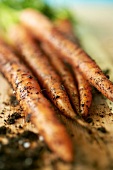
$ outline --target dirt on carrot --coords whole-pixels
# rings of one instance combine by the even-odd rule
[[[27,9],[22,12],[20,19],[21,21],[27,29],[29,29],[35,37],[37,37],[40,41],[48,43],[60,54],[61,58],[62,58],[68,61],[75,69],[77,68],[81,71],[83,75],[89,82],[91,84],[95,87],[105,96],[112,101],[113,101],[113,83],[105,76],[100,68],[93,59],[90,58],[80,47],[64,37],[54,26],[49,20],[48,18],[39,12],[36,11],[31,9]]]
[[[55,152],[59,157],[66,161],[72,161],[73,159],[73,149],[71,141],[69,136],[65,128],[58,120],[55,115],[56,114],[54,110],[52,109],[51,104],[46,98],[42,95],[40,87],[34,76],[32,74],[22,62],[20,62],[18,58],[12,53],[9,47],[0,40],[0,70],[2,73],[7,79],[12,86],[15,92],[16,92],[16,96],[20,103],[26,115],[31,113],[31,121],[36,127],[40,134],[44,137],[45,141],[51,150]]]
[[[30,35],[23,26],[19,25],[13,28],[11,32],[11,39],[15,47],[22,56],[22,58],[30,68],[35,74],[39,82],[45,90],[45,92],[49,97],[52,102],[57,106],[62,113],[71,118],[75,118],[76,116],[76,114],[72,108],[68,96],[59,76],[55,71],[53,67],[49,61],[47,57],[40,48],[38,44],[34,42],[34,41]]]

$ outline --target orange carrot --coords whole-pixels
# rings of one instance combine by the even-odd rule
[[[57,71],[60,76],[65,87],[71,101],[74,108],[77,112],[79,115],[79,97],[77,88],[75,84],[74,79],[69,70],[63,62],[55,52],[54,49],[51,48],[48,44],[44,43],[43,42],[42,47],[43,49],[46,54],[47,54],[50,61],[54,67]]]
[[[39,132],[44,138],[46,142],[52,151],[53,151],[61,158],[66,161],[72,161],[73,159],[73,153],[72,144],[64,126],[58,121],[55,115],[55,112],[51,106],[50,102],[42,95],[41,90],[38,83],[31,73],[19,60],[11,51],[8,46],[6,46],[0,39],[0,70],[7,79],[11,84],[16,93],[16,96],[24,110],[26,114],[30,114],[31,116],[31,120],[34,124],[38,130]]]
[[[95,62],[95,61],[90,58],[78,45],[73,43],[64,37],[53,25],[49,20],[49,19],[42,14],[34,10],[30,9],[27,9],[23,11],[20,18],[21,22],[32,32],[32,34],[40,40],[45,42],[51,44],[52,47],[59,53],[61,57],[68,61],[75,69],[78,68],[86,79],[104,95],[112,101],[113,101],[113,83],[105,76],[100,68]]]
[[[70,20],[68,19],[58,19],[60,20],[56,20],[55,24],[57,29],[64,35],[62,36],[64,36],[68,39],[72,41],[74,43],[78,43],[76,44],[80,45],[79,41],[75,35],[75,32],[74,32],[72,24]]]
[[[80,111],[82,116],[85,117],[88,115],[89,109],[91,105],[92,101],[92,94],[91,87],[88,81],[85,79],[77,68],[74,68],[73,70],[75,77],[75,78],[77,81],[78,89],[80,97]],[[72,23],[68,20],[62,20],[58,22],[57,23],[57,27],[60,31],[60,32],[64,34],[64,36],[65,36],[72,41],[78,43],[76,44],[80,45],[78,40],[75,35],[73,30]]]
[[[61,82],[60,78],[53,68],[45,54],[44,54],[38,46],[38,44],[36,44],[32,38],[23,26],[19,25],[15,27],[11,31],[11,39],[14,45],[18,51],[22,56],[22,58],[28,65],[33,71],[41,84],[46,91],[49,97],[59,109],[62,113],[71,118],[75,118],[76,116],[75,112],[73,110],[66,92],[64,87],[62,83]]]
[[[75,69],[74,72],[75,77],[77,81],[79,94],[80,94],[80,112],[83,117],[86,117],[88,115],[89,109],[91,105],[92,101],[92,92],[91,92],[92,90],[90,85],[88,81],[85,79],[84,78],[78,69]]]

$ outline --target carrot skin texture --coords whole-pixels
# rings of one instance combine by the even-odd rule
[[[31,9],[26,9],[26,10],[22,12],[20,19],[23,24],[32,32],[32,34],[40,40],[50,44],[61,56],[63,58],[67,60],[73,67],[77,67],[82,73],[85,78],[105,96],[112,101],[113,101],[113,83],[105,76],[100,68],[95,62],[95,61],[88,56],[77,44],[75,44],[68,40],[62,35],[60,33],[52,24],[47,17],[36,11]]]
[[[74,74],[78,85],[78,89],[80,96],[80,112],[83,117],[87,117],[88,113],[89,113],[89,109],[91,105],[92,101],[92,89],[89,83],[86,79],[84,79],[81,73],[75,68],[75,70],[73,69]]]
[[[73,120],[76,116],[76,114],[73,109],[71,105],[68,97],[64,87],[62,83],[61,82],[60,78],[53,68],[45,54],[42,52],[38,45],[39,44],[36,44],[32,38],[23,26],[19,25],[15,27],[11,31],[11,38],[15,47],[22,56],[22,58],[28,65],[33,71],[41,84],[46,91],[51,101],[58,107],[60,111],[68,117],[72,118]]]
[[[53,151],[62,159],[69,162],[73,160],[73,149],[71,141],[66,131],[64,126],[57,120],[54,110],[52,110],[50,102],[42,95],[40,87],[38,83],[31,73],[19,60],[11,51],[8,46],[6,46],[0,39],[0,70],[12,86],[16,93],[17,99],[18,99],[26,114],[31,114],[31,120],[34,124],[38,130],[41,135],[43,135],[46,142],[52,151]]]
[[[63,35],[64,37],[65,35],[65,39],[66,38],[74,43],[78,44],[79,45],[80,45],[79,41],[76,36],[76,34],[73,29],[73,27],[71,21],[68,19],[58,19],[55,23],[55,25],[59,32],[60,31]]]
[[[79,114],[79,97],[77,88],[75,84],[74,79],[69,70],[63,62],[55,52],[54,49],[50,48],[52,47],[48,45],[49,44],[44,43],[43,42],[41,46],[45,53],[47,54],[50,61],[54,67],[57,71],[60,76],[68,94],[72,104],[77,113]]]
[[[86,117],[88,115],[89,109],[91,105],[92,101],[92,91],[91,86],[88,81],[84,78],[80,71],[76,68],[74,68],[73,71],[78,87],[78,89],[80,97],[80,112],[83,117]],[[62,33],[70,40],[73,42],[75,42],[80,46],[78,39],[77,40],[76,36],[73,31],[72,23],[68,20],[62,20],[57,23],[57,27],[60,31]]]

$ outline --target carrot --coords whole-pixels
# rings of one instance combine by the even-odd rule
[[[78,89],[80,97],[80,111],[82,116],[85,117],[88,115],[89,109],[91,105],[92,101],[92,92],[91,87],[88,81],[85,79],[77,68],[73,69],[73,70],[75,78],[77,81]],[[72,24],[69,20],[62,20],[58,22],[57,23],[57,27],[60,31],[60,32],[64,34],[64,36],[65,36],[72,41],[77,43],[79,46],[80,44],[75,34],[74,33],[73,29]]]
[[[75,77],[77,81],[78,89],[80,97],[80,112],[83,117],[86,117],[88,115],[89,109],[91,105],[92,101],[92,92],[91,92],[92,90],[90,85],[88,81],[85,79],[84,78],[78,69],[75,69],[74,72]]]
[[[77,43],[79,46],[80,44],[76,36],[75,37],[75,32],[73,30],[72,24],[70,20],[68,19],[60,19],[58,20],[55,21],[56,28],[64,35],[62,36],[66,36],[64,37],[70,40],[74,43]]]
[[[22,56],[22,58],[28,65],[33,71],[41,84],[46,91],[49,97],[59,109],[64,114],[69,117],[74,119],[76,116],[75,112],[73,110],[66,92],[64,87],[62,83],[61,82],[60,78],[53,68],[45,54],[42,52],[38,45],[39,44],[36,44],[32,38],[23,26],[19,25],[15,27],[11,31],[11,39],[14,45],[19,52]]]
[[[78,68],[86,79],[104,95],[109,99],[112,101],[113,101],[113,83],[105,76],[100,68],[95,62],[95,61],[88,56],[78,45],[73,43],[64,37],[53,25],[48,19],[47,17],[46,17],[42,14],[34,10],[30,9],[27,9],[23,11],[20,18],[21,22],[32,32],[32,34],[40,40],[45,42],[51,44],[52,47],[57,50],[61,57],[68,61],[75,69]]]
[[[47,54],[50,61],[54,67],[57,71],[60,76],[65,87],[70,99],[72,103],[74,108],[79,115],[79,97],[77,88],[75,84],[74,79],[69,70],[63,62],[55,52],[53,48],[53,51],[52,49],[48,44],[44,43],[43,42],[42,47],[43,49],[46,54]]]
[[[19,60],[11,51],[8,46],[6,46],[0,39],[0,70],[7,79],[12,86],[13,88],[16,92],[16,96],[24,110],[26,115],[30,114],[32,123],[34,123],[34,124],[39,132],[44,137],[45,141],[48,145],[52,151],[53,151],[61,158],[66,161],[72,161],[73,159],[73,153],[72,144],[64,126],[57,120],[54,109],[51,106],[50,102],[42,95],[40,87],[38,83],[31,73]]]

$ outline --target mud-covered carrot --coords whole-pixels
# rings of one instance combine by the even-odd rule
[[[83,117],[86,117],[88,115],[89,109],[91,105],[92,101],[92,90],[90,85],[89,82],[85,79],[84,78],[78,69],[76,69],[73,71],[77,82],[79,94],[80,96],[80,112]]]
[[[77,88],[75,84],[74,79],[69,70],[63,62],[55,52],[54,49],[50,48],[52,47],[50,46],[46,43],[42,43],[42,47],[45,53],[47,54],[50,61],[54,67],[57,71],[61,78],[63,83],[70,98],[71,102],[72,103],[74,108],[77,112],[78,114],[80,110],[79,109],[79,96]]]
[[[92,101],[92,93],[91,86],[88,81],[84,78],[80,71],[76,68],[73,69],[73,70],[78,87],[78,89],[80,97],[80,111],[82,116],[86,117],[88,115],[89,109],[91,105]],[[79,46],[80,44],[74,33],[73,29],[72,24],[69,20],[62,20],[58,22],[57,23],[57,27],[60,31],[60,32],[64,34],[64,36],[65,36],[72,41],[77,43]]]
[[[52,47],[57,50],[61,57],[65,59],[72,65],[73,65],[73,68],[78,68],[82,73],[85,78],[95,87],[104,95],[112,101],[113,101],[113,83],[105,76],[100,68],[95,62],[95,61],[88,56],[78,45],[73,43],[64,37],[53,25],[49,20],[49,19],[42,14],[34,10],[30,9],[25,9],[21,14],[20,20],[32,33],[32,34],[40,40],[45,42],[51,44]]]
[[[59,109],[62,113],[71,118],[75,118],[76,116],[75,112],[73,110],[66,92],[64,87],[62,83],[61,82],[60,78],[50,63],[48,59],[43,52],[42,52],[37,43],[35,43],[31,36],[29,34],[23,26],[19,25],[18,25],[11,30],[11,39],[14,45],[19,52],[22,56],[22,59],[25,60],[25,61],[35,74],[45,91],[49,97]]]
[[[24,110],[26,115],[29,114],[31,115],[31,120],[34,124],[38,130],[38,131],[44,138],[50,149],[56,153],[59,157],[66,161],[72,161],[73,157],[73,153],[72,144],[64,126],[58,121],[55,115],[55,113],[49,101],[42,95],[41,90],[38,83],[31,73],[19,60],[11,51],[8,46],[6,46],[0,39],[0,70],[10,83],[15,91],[16,93],[17,98],[20,102],[20,103]]]

